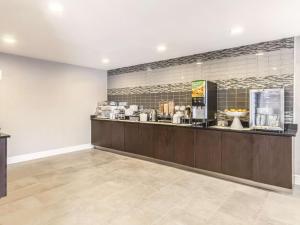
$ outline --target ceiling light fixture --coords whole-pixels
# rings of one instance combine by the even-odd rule
[[[14,36],[10,35],[5,35],[2,37],[2,41],[7,44],[11,44],[11,45],[16,43],[17,41]]]
[[[254,55],[258,56],[263,56],[265,54],[263,52],[259,52]]]
[[[103,58],[102,61],[103,64],[107,64],[111,61],[107,58]]]
[[[64,11],[64,7],[61,3],[57,2],[49,2],[48,7],[49,11],[50,11],[54,13],[60,14]]]
[[[232,28],[231,27],[230,34],[234,36],[234,35],[238,35],[243,33],[244,32],[244,28],[240,26],[236,26]]]
[[[165,52],[167,49],[166,45],[162,44],[157,46],[157,51],[160,52]]]
[[[197,61],[196,64],[198,65],[202,65],[204,63],[200,61]]]

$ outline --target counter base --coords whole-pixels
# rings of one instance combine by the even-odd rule
[[[204,175],[210,176],[216,178],[241,184],[249,186],[277,192],[284,193],[292,193],[294,189],[291,189],[275,186],[257,182],[250,180],[231,176],[215,172],[194,168],[171,162],[161,160],[137,154],[121,151],[115,149],[98,146],[94,146],[94,149],[108,152],[134,158],[144,160],[151,162],[184,170]]]
[[[7,137],[4,137],[0,138],[0,198],[5,197],[7,194]]]

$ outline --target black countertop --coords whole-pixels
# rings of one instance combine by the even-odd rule
[[[96,120],[112,121],[119,122],[135,123],[148,124],[162,125],[169,126],[183,127],[190,128],[206,130],[212,130],[228,132],[233,132],[251,134],[257,134],[275,136],[295,137],[297,132],[296,130],[289,129],[283,132],[275,131],[256,130],[247,128],[240,130],[230,129],[232,128],[227,127],[223,127],[213,126],[205,128],[204,127],[194,126],[191,124],[178,124],[159,122],[154,122],[150,121],[144,122],[137,121],[121,120],[116,120],[98,118],[94,116],[91,116],[91,119]]]
[[[221,131],[230,132],[244,133],[253,134],[267,135],[274,136],[278,136],[295,137],[297,132],[298,131],[292,130],[280,131],[276,131],[258,130],[246,128],[242,130],[238,130],[232,129],[228,127],[222,127],[212,126],[214,127],[202,128],[198,128],[200,129],[204,129]],[[192,126],[192,127],[197,128],[199,127]]]
[[[10,135],[5,134],[0,132],[0,138],[10,138]]]

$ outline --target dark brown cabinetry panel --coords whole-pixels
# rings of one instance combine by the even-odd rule
[[[153,141],[154,135],[154,129],[153,125],[147,124],[140,124],[139,127],[139,151],[141,155],[150,157],[154,157],[154,139]]]
[[[0,198],[6,196],[7,192],[7,148],[6,150],[7,146],[6,147],[7,140],[5,139],[0,139]]]
[[[201,169],[216,172],[221,172],[221,155],[222,157],[221,148],[221,135],[222,133],[218,131],[196,130],[195,131],[194,149],[195,153],[195,167]]]
[[[158,159],[173,162],[174,160],[174,133],[173,135],[174,130],[173,127],[156,125],[154,129],[154,157]]]
[[[254,135],[254,139],[253,152],[254,156],[253,167],[253,180],[264,183],[283,187],[288,188],[292,188],[292,138],[288,137],[280,137],[261,135]]]
[[[118,122],[111,122],[111,140],[112,140],[111,144],[111,148],[118,150],[124,151],[124,123]]]
[[[92,144],[99,146],[111,148],[141,155],[179,164],[210,171],[217,172],[241,178],[248,179],[267,184],[288,188],[292,188],[292,137],[276,136],[261,134],[241,133],[233,131],[227,131],[211,130],[153,124],[134,123],[117,121],[92,120]],[[3,182],[6,171],[2,168],[6,163],[6,157],[0,149],[0,160],[1,164],[0,179],[0,194],[6,193],[6,186]]]
[[[228,175],[234,176],[247,179],[252,179],[253,155],[253,148],[252,135],[230,132],[223,132],[222,135],[222,172]]]
[[[194,147],[193,149],[194,141],[194,133],[193,129],[187,128],[183,128],[177,127],[179,128],[174,129],[174,162],[180,164],[192,167],[194,167]]]
[[[96,146],[111,148],[111,123],[112,122],[108,121],[92,120],[92,144]]]
[[[137,123],[131,123],[127,122],[129,123],[124,123],[124,142],[125,144],[124,151],[137,154],[141,154],[139,152],[139,124]]]

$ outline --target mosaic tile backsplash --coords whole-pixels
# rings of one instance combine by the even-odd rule
[[[285,38],[287,39],[282,39],[268,42],[264,42],[256,44],[227,49],[216,51],[209,52],[187,56],[166,60],[138,65],[121,68],[111,70],[107,71],[109,76],[140,71],[146,71],[150,69],[156,69],[170,67],[178,65],[196,63],[194,62],[202,61],[202,62],[230,57],[235,57],[243,55],[252,54],[256,54],[262,52],[269,52],[278,50],[283,49],[294,48],[294,38]]]
[[[294,73],[293,38],[289,38],[276,41],[260,43],[256,45],[252,45],[190,56],[191,64],[185,57],[177,58],[174,66],[172,63],[167,66],[162,66],[161,62],[157,62],[151,63],[152,67],[151,71],[146,71],[139,68],[144,65],[135,66],[128,70],[128,68],[123,68],[108,72],[108,100],[113,101],[125,101],[131,104],[135,104],[142,105],[146,108],[158,108],[159,101],[170,100],[174,100],[176,105],[191,105],[191,80],[203,79],[210,80],[218,84],[218,110],[223,110],[227,108],[249,108],[249,89],[278,88],[285,88],[285,119],[286,123],[293,123],[293,108],[294,94],[293,90],[294,80]],[[199,58],[200,56],[207,61],[193,61],[194,57]],[[177,62],[181,60],[182,58],[183,62]]]

